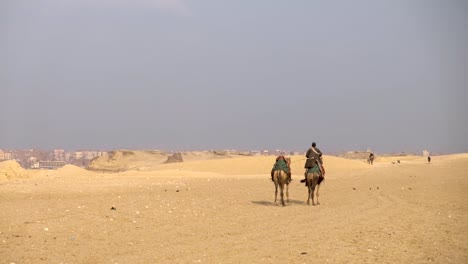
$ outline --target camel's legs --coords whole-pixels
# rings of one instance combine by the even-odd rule
[[[278,188],[278,184],[275,179],[275,199],[274,203],[277,204],[277,200]]]
[[[289,186],[290,185],[286,184],[286,192],[287,202],[289,205]]]
[[[311,192],[312,205],[316,206],[315,205],[314,198],[315,187],[314,183],[312,183]]]
[[[281,202],[282,206],[285,206],[284,199],[284,191],[283,193],[284,189],[284,185],[280,184],[280,190]]]
[[[320,186],[318,183],[317,188],[317,193],[316,191],[317,200],[317,205],[320,205],[319,200],[319,192]]]

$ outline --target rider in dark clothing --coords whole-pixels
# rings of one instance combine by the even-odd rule
[[[306,178],[307,174],[307,173],[309,169],[314,167],[317,164],[323,177],[322,164],[323,164],[322,157],[322,152],[316,147],[316,143],[314,141],[311,148],[307,151],[306,156],[307,159],[304,166],[305,170],[304,174]],[[305,180],[301,180],[301,182],[305,182],[307,180],[303,179]]]

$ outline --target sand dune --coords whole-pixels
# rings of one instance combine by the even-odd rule
[[[146,151],[124,150],[117,150],[109,153],[92,161],[89,167],[89,169],[97,171],[118,172],[133,170],[141,170],[139,171],[151,170],[166,162],[168,158],[171,154],[163,151]],[[180,153],[182,154],[183,161],[194,161],[218,159],[223,159],[242,156],[237,153],[233,153],[212,151],[189,151]]]
[[[163,164],[153,169],[157,170],[177,170],[194,171],[209,172],[227,175],[248,175],[269,174],[275,162],[275,156],[255,156],[251,157],[242,157],[226,159],[210,160],[196,161],[168,164]],[[323,160],[327,170],[327,172],[333,173],[351,169],[356,170],[368,168],[368,165],[362,161],[352,160],[330,156],[324,156]],[[291,156],[291,168],[293,175],[303,175],[304,171],[305,156]]]
[[[97,171],[112,172],[135,171],[172,170],[183,170],[190,171],[209,172],[228,175],[251,175],[268,173],[271,169],[275,160],[275,156],[247,156],[230,153],[216,153],[212,151],[187,152],[183,152],[182,155],[184,162],[164,164],[170,154],[157,151],[117,151],[95,160],[90,164],[90,169]],[[367,168],[365,162],[360,160],[353,160],[331,156],[324,156],[324,162],[328,170],[332,172],[338,170],[338,171],[349,168],[358,169]],[[305,160],[305,156],[292,156],[292,168],[293,174],[302,174],[304,170],[303,167]]]
[[[290,186],[290,205],[283,207],[273,205],[274,188],[268,176],[275,157],[235,157],[220,159],[195,158],[184,163],[163,164],[158,161],[148,171],[140,168],[152,162],[148,153],[140,155],[147,160],[120,157],[114,161],[117,166],[127,166],[126,171],[115,173],[93,172],[69,165],[57,170],[24,170],[14,162],[0,162],[0,174],[5,178],[0,184],[0,263],[257,263],[468,263],[468,230],[467,179],[468,154],[436,156],[430,165],[423,157],[389,157],[376,162],[373,167],[362,160],[352,160],[329,156],[324,157],[328,177],[321,188],[320,206],[306,206],[307,190],[299,181],[302,176],[303,156],[292,156],[293,181]],[[390,164],[397,159],[403,160],[401,164]]]
[[[7,161],[0,162],[0,180],[7,180],[19,178],[24,178],[28,177],[28,173],[20,166],[20,164],[15,161],[9,160]]]
[[[166,161],[169,154],[161,151],[145,151],[123,150],[109,152],[109,153],[92,161],[89,167],[90,169],[100,171],[117,172],[129,170],[133,170],[150,168],[154,166],[162,163]]]

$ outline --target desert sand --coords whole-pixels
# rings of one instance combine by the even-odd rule
[[[184,156],[185,162],[164,164],[166,157],[156,153],[160,158],[143,153],[127,156],[116,152],[114,159],[100,160],[94,164],[96,170],[92,171],[69,165],[57,170],[23,170],[15,161],[0,162],[0,263],[259,263],[468,263],[468,153],[434,157],[429,165],[424,157],[378,157],[372,167],[363,160],[353,160],[329,156],[323,158],[328,172],[320,190],[320,206],[306,206],[307,190],[299,181],[302,177],[304,160],[302,156],[292,156],[293,181],[289,188],[290,204],[285,207],[274,205],[274,187],[269,175],[275,156],[236,157],[214,157],[202,152]],[[390,164],[399,159],[401,164]]]

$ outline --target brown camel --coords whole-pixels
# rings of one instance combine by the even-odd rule
[[[278,188],[279,186],[280,190],[281,202],[282,206],[285,206],[284,197],[284,188],[286,188],[286,195],[288,205],[289,203],[289,194],[288,190],[289,182],[289,177],[287,173],[285,171],[281,170],[275,170],[273,174],[273,179],[275,186],[275,204],[277,204],[277,200]],[[286,158],[286,161],[289,167],[290,164],[290,158]]]
[[[321,181],[319,180],[320,174],[320,172],[308,172],[306,176],[306,184],[308,188],[308,195],[307,204],[310,205],[310,199],[312,199],[312,205],[315,205],[314,200],[314,194],[316,188],[317,190],[316,194],[317,198],[317,205],[321,204],[319,202],[318,196],[319,198],[319,188]]]

